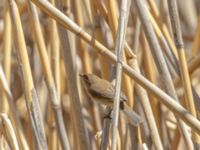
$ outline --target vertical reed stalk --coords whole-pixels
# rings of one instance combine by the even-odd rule
[[[164,92],[159,88],[150,82],[145,78],[141,75],[139,74],[130,67],[124,62],[122,62],[122,66],[124,67],[124,71],[133,79],[150,93],[152,94],[172,111],[173,111],[174,114],[178,116],[184,121],[193,129],[198,133],[200,133],[200,122],[192,115],[172,98]],[[57,9],[48,2],[43,0],[32,0],[34,3],[49,15],[55,19],[62,26],[68,29],[72,32],[76,34],[86,41],[89,44],[95,48],[94,50],[96,50],[102,55],[116,63],[117,59],[115,55],[112,53],[104,46],[96,40],[95,40],[87,33],[85,31],[72,21],[66,16],[64,15]]]
[[[21,68],[21,72],[25,95],[25,98],[27,106],[27,110],[29,114],[29,117],[31,121],[33,132],[37,142],[39,148],[43,149],[47,149],[46,137],[45,136],[44,129],[41,116],[41,112],[39,106],[39,102],[37,96],[34,86],[31,71],[28,56],[24,37],[21,23],[19,14],[18,9],[14,0],[9,0],[9,6],[13,28],[15,35],[15,45],[18,51],[17,52],[19,60],[19,65]]]
[[[196,117],[197,114],[196,113],[194,102],[191,85],[188,71],[187,66],[186,58],[184,50],[184,46],[181,31],[179,19],[179,15],[178,12],[177,5],[176,1],[168,0],[168,4],[170,15],[171,22],[172,28],[174,34],[175,42],[178,52],[178,54],[180,62],[179,62],[181,73],[182,80],[183,82],[186,99],[187,99],[186,104],[190,112]],[[194,143],[198,145],[194,145],[199,147],[200,142],[200,138],[193,130],[192,134],[194,142]]]
[[[64,55],[65,69],[67,73],[68,85],[69,89],[69,93],[71,100],[72,108],[73,106],[72,112],[74,116],[74,123],[77,137],[79,137],[79,149],[85,149],[89,150],[90,149],[88,141],[88,135],[83,118],[81,110],[81,108],[79,96],[77,84],[77,74],[76,67],[74,63],[74,58],[72,52],[71,46],[69,42],[68,33],[64,28],[59,25],[58,24],[58,29],[61,47]],[[62,5],[61,1],[58,1],[57,6],[62,10],[61,8],[63,8]]]
[[[152,24],[150,22],[150,17],[149,17],[147,8],[145,6],[145,2],[143,1],[135,0],[140,17],[148,40],[151,48],[151,51],[155,61],[155,63],[158,69],[159,74],[160,72],[160,77],[162,81],[162,83],[167,93],[172,97],[178,102],[179,102],[170,74],[166,64],[165,59],[162,53],[161,48],[160,46],[153,30]],[[177,119],[181,132],[183,135],[184,139],[187,144],[188,148],[192,148],[191,140],[185,124],[183,121],[178,118]]]
[[[121,88],[122,69],[122,64],[121,64],[123,53],[125,39],[125,35],[127,26],[129,13],[130,7],[130,0],[125,0],[121,2],[120,11],[119,23],[118,28],[117,36],[116,41],[116,47],[115,47],[117,54],[117,66],[116,77],[115,92],[113,108],[113,113],[112,128],[112,141],[111,148],[112,150],[116,150],[117,143],[116,145],[117,140],[116,138],[118,122],[119,114],[119,109]]]
[[[70,149],[70,147],[68,139],[66,132],[62,114],[62,112],[60,104],[60,100],[58,96],[53,78],[50,66],[50,64],[47,53],[46,48],[42,34],[41,30],[38,16],[36,8],[32,2],[30,1],[28,1],[28,6],[29,10],[30,18],[32,18],[32,25],[34,36],[34,38],[38,47],[39,52],[42,62],[46,75],[47,80],[47,84],[49,91],[50,94],[52,107],[54,111],[54,114],[56,122],[58,133],[61,143],[63,149]]]

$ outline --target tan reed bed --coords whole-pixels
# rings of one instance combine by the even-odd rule
[[[0,149],[23,150],[41,149],[60,150],[106,150],[165,149],[188,149],[195,150],[199,148],[200,123],[199,119],[200,103],[200,81],[199,77],[200,55],[199,51],[200,45],[200,22],[199,15],[200,9],[198,1],[191,0],[186,2],[179,0],[126,0],[120,1],[112,0],[3,0],[0,4],[0,102]],[[113,107],[96,103],[85,91],[78,75],[92,73],[112,82],[114,86],[113,91],[106,89],[102,92],[110,92],[114,100]],[[120,91],[124,92],[128,100],[127,104],[143,118],[143,122],[136,126],[132,125],[130,120],[120,110]],[[102,93],[96,93],[100,98]]]

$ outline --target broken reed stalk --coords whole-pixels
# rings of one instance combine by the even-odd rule
[[[24,88],[25,98],[27,106],[27,110],[29,114],[29,118],[30,118],[33,131],[37,143],[39,148],[46,150],[47,148],[47,144],[42,121],[40,108],[39,107],[39,102],[37,96],[34,86],[31,71],[28,56],[24,37],[22,27],[18,10],[17,6],[14,0],[9,0],[9,6],[13,27],[15,38],[15,44],[18,51],[17,52],[19,61],[18,62],[21,69],[22,80]]]
[[[14,129],[10,120],[7,114],[3,113],[0,113],[0,124],[2,124],[4,129],[3,131],[4,135],[4,136],[8,142],[10,146],[10,148],[15,150],[19,150],[19,146],[17,140],[14,130]]]
[[[69,94],[71,99],[71,104],[73,108],[74,109],[71,109],[74,116],[74,123],[77,137],[79,137],[79,148],[81,149],[85,149],[90,150],[89,142],[88,139],[88,135],[83,118],[83,116],[81,110],[80,100],[78,91],[77,82],[77,72],[76,67],[74,63],[74,59],[75,59],[73,56],[71,46],[69,42],[69,37],[68,33],[66,29],[59,25],[58,26],[58,30],[60,41],[61,46],[64,57],[65,69],[67,74],[67,78],[69,90]],[[62,2],[60,1],[58,1],[58,6],[62,11]]]
[[[39,19],[36,8],[32,2],[30,1],[28,1],[28,5],[29,13],[31,20],[34,38],[34,39],[36,42],[39,52],[46,76],[46,80],[48,89],[50,94],[51,106],[54,112],[54,116],[56,121],[56,125],[61,143],[63,149],[70,149],[70,147],[66,131],[63,119],[61,106],[57,91],[56,92],[55,82],[54,82],[51,70],[50,63],[47,52],[41,29]]]
[[[125,73],[131,77],[136,82],[157,98],[171,110],[176,115],[179,117],[198,133],[200,134],[200,122],[183,107],[179,104],[172,98],[164,92],[159,88],[146,79],[146,78],[139,74],[125,63],[126,62],[122,62],[122,64],[124,68]],[[60,25],[68,29],[75,34],[84,40],[89,44],[95,48],[99,53],[100,54],[111,60],[111,61],[116,63],[117,59],[116,56],[105,47],[96,40],[95,40],[87,33],[81,28],[62,13],[52,5],[48,2],[43,0],[31,0],[39,7],[50,16],[56,20]]]
[[[194,117],[198,116],[197,115],[196,113],[194,101],[192,91],[189,74],[188,71],[187,67],[187,63],[185,54],[184,47],[181,30],[179,19],[178,9],[177,8],[177,4],[175,0],[168,0],[168,4],[170,17],[171,21],[172,28],[175,40],[176,48],[177,46],[179,60],[180,60],[179,64],[181,72],[181,75],[183,83],[186,99],[187,99],[186,102],[187,107]],[[199,135],[192,130],[192,135],[194,144],[198,144],[195,146],[199,146],[200,144],[200,139]]]
[[[113,110],[112,129],[112,141],[111,148],[112,150],[116,150],[117,146],[117,137],[116,139],[118,123],[119,118],[120,102],[121,89],[122,71],[122,66],[121,62],[122,62],[123,51],[124,47],[126,30],[128,22],[129,13],[130,7],[130,0],[123,0],[125,1],[121,1],[120,12],[118,27],[117,36],[115,44],[116,44],[115,50],[117,54],[117,64],[116,75],[115,90],[114,99]]]
[[[159,44],[151,23],[149,14],[146,6],[145,1],[139,0],[135,0],[135,3],[144,28],[144,30],[146,34],[147,39],[151,48],[151,52],[154,58],[155,63],[157,67],[159,74],[160,72],[160,77],[162,81],[163,87],[164,85],[165,90],[170,96],[176,100],[176,102],[179,102],[172,80],[171,76],[168,69],[167,65],[160,46]],[[186,142],[189,149],[194,147],[193,146],[186,127],[185,123],[177,117],[176,117],[178,125],[179,126],[185,142]],[[159,149],[161,148],[156,147]]]

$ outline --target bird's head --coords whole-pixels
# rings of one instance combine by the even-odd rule
[[[82,74],[84,75],[80,74],[79,73],[80,79],[81,77],[82,83],[83,81],[86,86],[90,86],[91,84],[95,84],[94,83],[99,81],[99,77],[93,74]]]

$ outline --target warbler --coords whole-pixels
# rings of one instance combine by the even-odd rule
[[[78,74],[80,75],[82,84],[84,89],[86,93],[90,98],[98,103],[103,104],[107,106],[112,106],[114,101],[114,94],[115,90],[114,85],[110,82],[99,77],[93,74],[83,74],[85,75]],[[120,97],[120,108],[128,118],[129,119],[131,124],[135,126],[139,125],[138,124],[143,122],[143,118],[136,113],[126,104],[127,100],[127,98],[123,92],[121,92]]]

